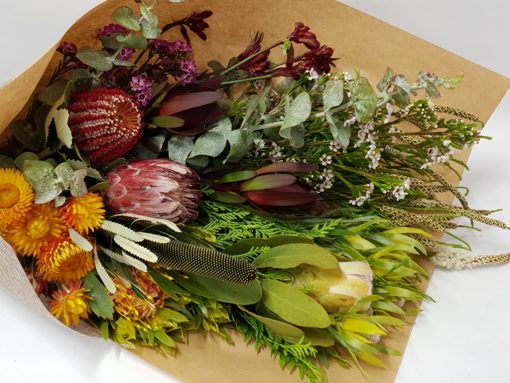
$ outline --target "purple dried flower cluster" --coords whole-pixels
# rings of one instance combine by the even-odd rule
[[[132,57],[135,52],[136,51],[132,48],[123,48],[120,52],[118,56],[118,58],[125,61],[129,61]]]
[[[194,59],[188,59],[182,59],[179,61],[180,73],[178,80],[183,84],[188,84],[193,83],[196,79],[198,70],[196,63]]]
[[[141,107],[146,107],[149,103],[153,96],[152,82],[149,77],[145,74],[140,74],[142,75],[133,76],[130,81],[129,86],[134,95],[135,102]]]
[[[188,42],[179,40],[175,41],[169,41],[158,39],[149,40],[149,49],[155,54],[159,55],[160,60],[158,65],[152,65],[148,70],[151,76],[156,76],[167,73],[172,75],[183,84],[188,84],[195,81],[198,72],[195,60],[191,57],[192,53],[192,47]]]
[[[78,50],[77,47],[74,43],[66,41],[62,41],[64,42],[61,42],[57,49],[57,51],[65,56],[75,56]]]
[[[148,46],[151,51],[158,54],[158,55],[166,57],[166,56],[185,55],[192,53],[192,47],[188,42],[179,40],[171,42],[166,40],[158,39],[152,39],[148,41]]]
[[[103,38],[109,37],[115,34],[125,35],[129,34],[129,30],[123,26],[121,25],[112,23],[107,25],[100,29],[96,31],[96,37],[100,39]]]

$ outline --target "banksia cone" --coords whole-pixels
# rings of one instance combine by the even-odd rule
[[[190,273],[239,284],[250,284],[256,279],[256,269],[249,262],[215,250],[193,245],[184,242],[174,241],[164,244],[152,242],[145,246],[158,255],[158,264],[165,268]]]
[[[133,101],[132,96],[118,89],[98,88],[76,96],[69,107],[69,118],[68,123],[72,132],[73,138],[79,150],[88,156],[92,163],[96,165],[103,165],[124,155],[132,149],[142,136],[143,128],[142,113]]]
[[[110,188],[105,194],[105,204],[115,213],[132,213],[157,218],[163,218],[177,223],[181,223],[198,218],[197,209],[201,198],[200,185],[200,178],[196,172],[177,162],[166,159],[152,159],[148,160],[135,161],[119,167],[108,173],[107,178]]]

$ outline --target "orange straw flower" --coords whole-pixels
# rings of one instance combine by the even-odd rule
[[[60,289],[54,292],[52,296],[53,299],[49,301],[49,307],[51,314],[55,316],[57,319],[61,319],[67,326],[74,325],[78,325],[81,319],[87,319],[90,312],[90,309],[87,302],[90,298],[85,294],[87,290],[81,286],[81,281],[76,281],[66,285],[62,285]]]
[[[60,209],[63,220],[81,234],[88,234],[98,229],[103,222],[105,213],[104,204],[101,196],[95,193],[88,193],[80,197],[71,197]]]

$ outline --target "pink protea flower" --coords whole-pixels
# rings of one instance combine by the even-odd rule
[[[168,159],[151,159],[147,160],[135,161],[116,168],[107,175],[107,180],[111,187],[104,195],[106,205],[115,213],[130,213],[166,219],[177,223],[181,223],[198,218],[197,210],[201,197],[199,175],[194,171],[179,163]]]

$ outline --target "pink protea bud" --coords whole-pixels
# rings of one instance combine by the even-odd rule
[[[199,176],[196,172],[177,162],[166,159],[150,159],[148,160],[134,161],[116,168],[107,175],[107,180],[110,185],[109,189],[105,194],[105,204],[115,213],[133,213],[158,218],[163,218],[177,223],[181,223],[198,218],[197,210],[201,197]]]
[[[72,132],[73,138],[79,150],[89,157],[93,165],[104,165],[127,153],[134,147],[141,137],[143,132],[143,114],[138,108],[130,95],[119,89],[98,88],[75,96],[69,108],[69,118],[68,123]]]

